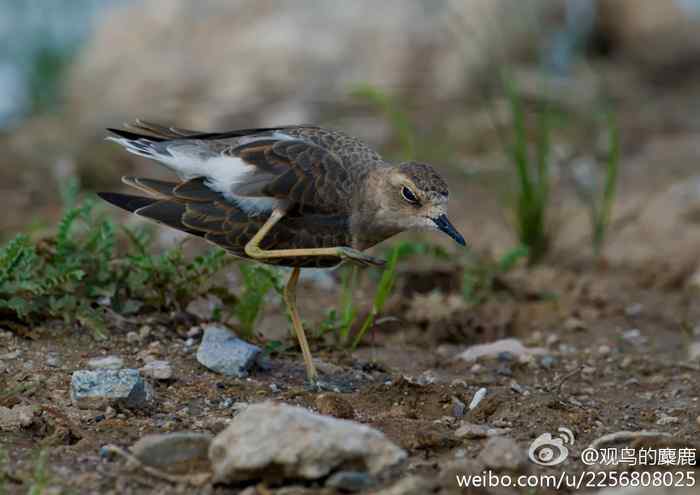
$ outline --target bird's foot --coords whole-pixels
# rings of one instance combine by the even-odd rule
[[[346,260],[359,265],[366,266],[375,266],[380,267],[386,264],[385,260],[368,255],[360,251],[346,247],[340,247],[338,250],[338,255],[341,259]]]

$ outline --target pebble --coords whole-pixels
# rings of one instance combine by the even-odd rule
[[[194,465],[207,469],[209,464],[208,457],[208,450],[213,437],[207,433],[180,432],[161,434],[150,434],[139,439],[130,449],[131,453],[143,463],[149,466],[160,468],[176,467],[179,471],[188,466]]]
[[[202,330],[200,326],[194,326],[189,329],[186,333],[186,337],[190,338],[194,338],[199,336],[202,332]]]
[[[20,350],[16,350],[11,352],[10,352],[0,355],[0,360],[12,360],[17,358],[21,356],[21,352]]]
[[[209,451],[214,474],[212,482],[217,483],[227,483],[251,480],[275,481],[324,478],[337,469],[352,465],[373,476],[407,458],[406,452],[387,439],[380,431],[363,424],[313,413],[303,408],[272,402],[250,405],[234,417],[227,427],[213,439]]]
[[[564,321],[564,329],[570,331],[579,331],[586,330],[586,325],[581,319],[571,317]]]
[[[140,370],[143,376],[149,377],[158,380],[170,380],[173,376],[173,371],[171,366],[168,361],[160,360],[155,360],[145,364]]]
[[[472,410],[476,408],[479,404],[485,397],[487,392],[486,388],[483,387],[476,391],[469,405],[469,410]]]
[[[128,343],[136,343],[140,341],[140,339],[139,334],[133,331],[131,331],[126,334],[126,339]]]
[[[549,369],[554,366],[557,362],[557,358],[556,357],[547,355],[548,356],[542,356],[540,359],[540,366],[541,366],[546,369]]]
[[[73,373],[71,380],[71,399],[76,406],[82,409],[101,409],[113,403],[120,403],[129,408],[144,408],[154,399],[153,389],[143,379],[136,369],[122,369],[118,370],[106,369],[97,369],[95,370],[78,370]]]
[[[107,369],[116,370],[120,369],[124,367],[124,360],[117,356],[106,356],[104,357],[93,358],[87,361],[87,366],[92,369]]]
[[[691,360],[695,360],[700,359],[700,342],[695,341],[691,343],[688,348],[688,358]]]
[[[477,460],[481,461],[486,467],[495,470],[506,470],[516,472],[520,470],[526,463],[527,459],[525,453],[513,439],[509,437],[496,436],[489,438],[481,451],[477,456]]]
[[[465,412],[466,406],[463,402],[456,397],[452,396],[452,416],[456,418],[462,418]]]
[[[211,370],[227,376],[238,377],[245,377],[261,352],[260,348],[243,341],[227,328],[215,325],[209,325],[205,328],[203,338],[196,355],[198,362]]]
[[[327,478],[325,485],[328,487],[334,488],[344,492],[359,492],[372,487],[375,483],[373,479],[365,472],[353,471],[340,471]]]
[[[674,424],[676,424],[680,422],[680,418],[664,414],[661,414],[659,418],[656,422],[657,425],[664,426]]]
[[[144,325],[139,328],[139,333],[138,335],[141,340],[143,340],[150,336],[151,332],[151,327],[148,325]]]
[[[463,422],[460,427],[456,430],[455,435],[458,438],[476,439],[504,435],[508,434],[511,430],[511,428],[495,428],[485,425],[466,423]]]
[[[643,307],[644,306],[640,303],[629,304],[625,309],[625,312],[626,316],[630,317],[634,317],[638,316],[642,313]]]
[[[603,356],[606,355],[610,354],[611,350],[610,346],[606,345],[600,345],[597,350],[598,354]]]
[[[31,425],[34,419],[35,410],[33,406],[19,405],[15,405],[14,407],[10,408],[0,406],[0,431],[5,430],[14,430]]]
[[[536,354],[543,354],[547,351],[541,348],[529,348],[524,346],[518,339],[512,338],[508,338],[489,343],[476,345],[468,348],[455,358],[470,362],[475,361],[480,358],[496,358],[504,353],[508,353],[515,358]]]
[[[54,368],[57,368],[61,366],[61,361],[60,356],[56,353],[49,353],[46,357],[46,362],[47,366]]]

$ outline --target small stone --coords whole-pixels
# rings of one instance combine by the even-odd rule
[[[556,358],[550,355],[544,355],[546,356],[542,356],[540,360],[540,364],[543,368],[548,369],[552,368],[556,363]]]
[[[503,353],[508,353],[516,358],[527,355],[538,354],[543,354],[547,351],[541,348],[527,348],[518,340],[514,338],[508,338],[485,344],[476,345],[468,348],[464,351],[455,357],[468,362],[473,362],[480,358],[496,358]]]
[[[173,371],[171,366],[168,361],[160,360],[156,360],[146,363],[140,370],[143,376],[149,377],[158,380],[170,380],[173,376]]]
[[[591,366],[585,365],[581,367],[581,373],[585,375],[588,375],[592,374],[596,372],[596,368]]]
[[[598,354],[604,356],[610,354],[611,350],[611,348],[607,345],[600,345],[597,350]]]
[[[642,312],[644,306],[640,303],[629,304],[625,309],[625,312],[626,316],[631,317],[635,317],[639,316]]]
[[[334,488],[344,492],[357,492],[368,489],[375,484],[373,479],[366,472],[350,471],[339,471],[328,478],[325,484],[328,487]]]
[[[500,364],[496,370],[496,374],[503,376],[511,377],[513,374],[511,367],[504,364]]]
[[[207,471],[211,468],[208,456],[208,450],[213,437],[208,433],[176,432],[164,434],[153,434],[147,435],[138,440],[130,449],[134,456],[146,465],[166,470],[171,473],[190,473],[194,471]]]
[[[0,406],[0,430],[14,430],[31,425],[33,421],[35,412],[33,406],[15,405],[14,407],[10,408]]]
[[[143,340],[150,336],[151,332],[151,327],[148,325],[144,325],[139,328],[139,333],[138,335],[140,340]]]
[[[345,468],[350,465],[364,468],[371,476],[406,459],[406,453],[387,439],[382,433],[368,426],[351,421],[315,414],[303,408],[270,402],[250,405],[233,418],[225,430],[215,437],[210,446],[209,455],[214,472],[213,483],[221,483],[251,480],[275,481],[304,479],[311,480],[322,478],[336,470]]]
[[[671,415],[662,414],[656,422],[657,425],[663,426],[680,423],[680,419],[677,417],[669,416]]]
[[[229,329],[214,325],[209,325],[205,328],[203,338],[196,355],[198,362],[211,370],[228,376],[239,377],[245,377],[260,353],[261,349],[238,338]]]
[[[124,367],[124,360],[117,356],[106,356],[104,357],[93,358],[88,361],[87,366],[92,369],[107,369],[116,370],[120,369]]]
[[[479,404],[485,397],[487,392],[486,388],[483,387],[476,391],[469,405],[469,410],[472,410],[476,408]]]
[[[470,372],[475,374],[478,373],[484,368],[483,365],[479,364],[480,363],[476,363],[472,365],[470,369]]]
[[[12,360],[20,357],[21,356],[21,352],[20,350],[16,350],[11,352],[10,352],[0,355],[0,360]]]
[[[495,436],[495,437],[489,438],[476,459],[480,461],[488,468],[496,470],[506,470],[516,472],[520,470],[526,463],[526,456],[524,452],[512,438]]]
[[[700,342],[695,341],[691,343],[688,348],[688,357],[691,361],[700,359]]]
[[[46,362],[47,366],[54,368],[57,368],[61,366],[61,362],[60,357],[57,353],[49,353],[46,358]]]
[[[193,326],[186,332],[185,336],[189,338],[194,338],[199,336],[202,332],[202,330],[200,326]]]
[[[452,397],[452,416],[456,418],[462,418],[465,412],[466,406],[463,402],[456,397]]]
[[[136,343],[140,341],[140,339],[139,334],[133,331],[131,331],[126,334],[126,339],[128,343]]]
[[[518,383],[516,381],[512,381],[510,385],[511,390],[512,390],[522,395],[527,395],[528,393],[526,389]]]
[[[508,434],[511,430],[511,428],[494,428],[486,425],[482,425],[463,422],[460,427],[456,430],[455,435],[458,438],[476,439],[504,435]]]
[[[577,318],[572,318],[567,319],[564,323],[564,329],[570,331],[579,331],[586,330],[587,327],[583,321]]]
[[[71,381],[71,399],[76,406],[82,409],[100,409],[112,403],[120,403],[129,408],[139,408],[146,407],[154,398],[153,390],[143,379],[136,369],[122,369],[118,370],[106,369],[97,369],[95,370],[78,370],[73,373]]]
[[[354,409],[351,403],[338,394],[325,393],[317,396],[315,402],[318,409],[321,414],[332,416],[343,419],[352,419],[355,415]]]
[[[624,369],[629,367],[633,362],[633,358],[630,356],[625,356],[619,364],[620,368]]]

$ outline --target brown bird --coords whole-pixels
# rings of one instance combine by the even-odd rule
[[[146,197],[116,193],[98,193],[103,199],[119,207],[219,245],[235,256],[268,264],[294,267],[284,291],[284,297],[303,355],[308,379],[315,384],[317,375],[296,305],[295,291],[301,267],[333,267],[344,261],[368,265],[382,265],[384,261],[361,252],[404,230],[413,229],[441,230],[463,246],[466,242],[449,221],[447,216],[448,186],[430,165],[413,162],[390,164],[363,142],[338,131],[309,126],[294,126],[206,133],[137,121],[127,126],[130,130],[109,129],[113,136],[107,137],[136,155],[156,160],[176,173],[180,180],[172,182],[136,177],[124,177],[123,182],[142,191]]]

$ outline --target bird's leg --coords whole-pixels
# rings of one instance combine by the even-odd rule
[[[283,249],[271,250],[265,250],[260,247],[260,243],[276,223],[280,221],[286,213],[284,210],[274,209],[270,216],[262,226],[244,247],[245,252],[249,257],[263,261],[266,259],[277,258],[300,257],[329,256],[338,257],[362,265],[368,265],[381,266],[385,264],[385,260],[373,257],[362,252],[346,246],[342,246],[323,248]]]
[[[295,267],[290,276],[287,284],[284,289],[283,296],[292,321],[292,325],[301,348],[306,369],[307,377],[311,384],[316,384],[317,380],[317,374],[303,327],[296,305],[296,288],[301,268]]]

